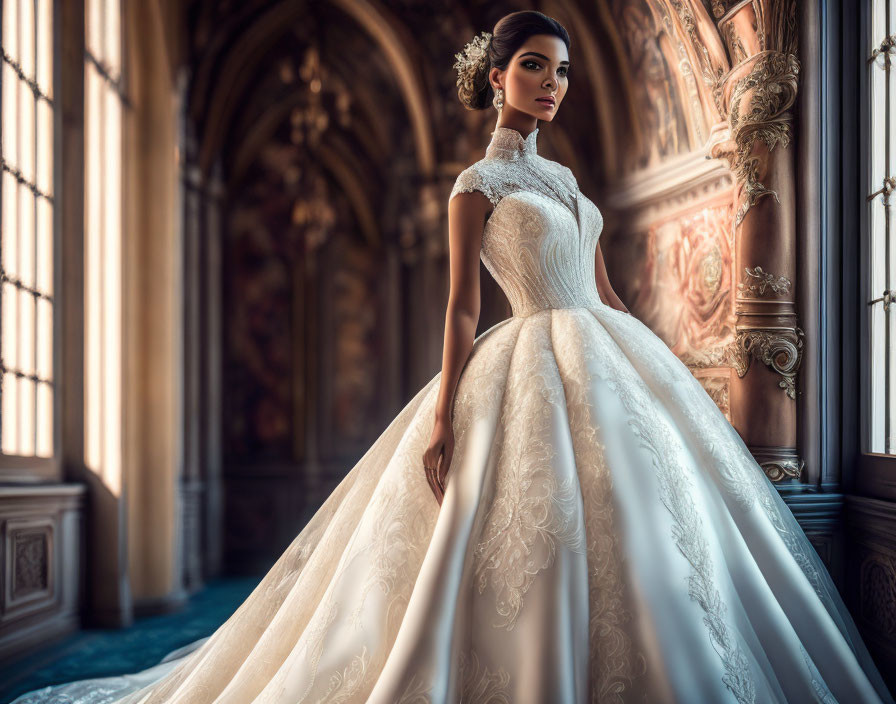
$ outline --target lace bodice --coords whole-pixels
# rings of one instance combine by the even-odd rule
[[[479,191],[486,195],[495,206],[485,225],[482,237],[481,259],[507,296],[515,317],[523,317],[547,308],[592,307],[600,303],[595,280],[595,251],[604,220],[597,207],[579,191],[574,175],[567,167],[537,155],[537,127],[525,139],[517,130],[498,126],[493,133],[484,158],[459,173],[449,198],[460,192]]]

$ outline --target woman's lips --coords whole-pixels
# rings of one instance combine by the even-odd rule
[[[548,98],[539,98],[535,100],[549,107],[554,107],[555,103],[556,102],[552,99]]]

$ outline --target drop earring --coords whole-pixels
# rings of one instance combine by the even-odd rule
[[[502,88],[498,87],[495,91],[495,95],[493,99],[493,104],[496,109],[500,112],[502,110],[504,102],[504,93]]]

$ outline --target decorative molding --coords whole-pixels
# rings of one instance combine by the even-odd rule
[[[783,460],[775,460],[759,463],[768,478],[773,482],[777,482],[788,479],[794,479],[799,480],[802,474],[805,464],[803,458],[794,458]]]
[[[11,596],[14,601],[24,596],[37,592],[46,593],[50,584],[49,580],[50,566],[49,562],[51,533],[51,526],[37,531],[29,530],[17,531],[13,536],[13,570]]]
[[[738,24],[732,23],[723,23],[720,28],[720,33],[724,40],[731,58],[732,65],[737,65],[748,58],[749,54],[739,30]]]
[[[846,496],[847,519],[852,529],[860,532],[867,538],[871,538],[875,545],[888,545],[896,557],[896,502],[882,499],[850,494]]]
[[[0,516],[3,520],[2,538],[6,577],[3,581],[2,596],[2,616],[0,622],[19,617],[23,614],[53,606],[57,599],[55,587],[56,527],[59,519],[52,513],[22,517],[9,516],[1,509]]]
[[[787,480],[800,480],[806,462],[798,456],[796,449],[775,447],[749,447],[750,451],[769,479],[773,482],[781,482]]]
[[[737,0],[710,0],[712,7],[713,15],[720,25],[732,14],[736,11],[739,6]],[[744,2],[739,3],[744,5]]]
[[[698,3],[691,3],[684,0],[669,0],[669,4],[675,11],[686,34],[699,66],[701,83],[714,100],[715,107],[719,114],[723,114],[723,107],[718,92],[714,88],[730,64],[724,54],[722,38],[703,7]]]
[[[892,598],[896,588],[896,505],[893,501],[855,495],[846,495],[844,521],[849,543],[848,561],[846,573],[850,582],[848,592],[849,604],[869,648],[880,664],[883,672],[892,671],[896,663],[896,601]]]
[[[861,561],[859,583],[859,601],[863,619],[874,627],[878,634],[891,638],[896,634],[896,601],[892,598],[896,590],[896,561],[893,556],[882,552],[866,550]]]
[[[677,211],[715,195],[728,193],[734,184],[734,177],[727,164],[709,157],[705,149],[668,158],[659,165],[633,173],[619,180],[616,186],[605,194],[604,202],[608,207],[622,211],[634,210],[626,216],[636,218],[631,226],[638,227],[653,223],[665,213]],[[721,123],[712,130],[712,144],[726,141],[729,133],[727,125]]]
[[[735,340],[729,350],[729,360],[740,378],[744,377],[749,369],[753,357],[783,376],[778,386],[784,389],[789,398],[796,400],[796,377],[802,358],[803,339],[804,333],[797,325],[795,328],[756,328],[737,331]]]
[[[82,599],[81,590],[84,510],[86,501],[86,486],[79,484],[0,485],[0,574],[0,661],[76,629],[79,624],[79,611]]]
[[[704,144],[708,140],[706,118],[701,99],[701,93],[694,67],[681,33],[676,30],[670,14],[664,4],[660,3],[655,7],[659,12],[661,21],[671,45],[675,50],[680,79],[685,91],[681,93],[682,98],[687,97],[690,116],[689,124],[698,144]],[[704,68],[700,73],[704,84],[713,85],[713,77],[708,68]],[[674,0],[670,0],[673,5],[677,4],[679,12],[679,21],[683,20],[689,11]],[[703,47],[703,43],[695,35],[689,39],[695,51]],[[690,27],[685,26],[685,32],[689,33]]]
[[[760,179],[767,157],[753,154],[757,140],[763,142],[771,153],[777,146],[788,147],[792,136],[792,115],[790,111],[796,100],[800,63],[796,56],[790,53],[769,50],[756,54],[744,63],[753,62],[747,76],[737,79],[728,102],[731,142],[714,147],[711,155],[728,159],[737,181],[745,196],[736,213],[735,226],[740,225],[749,209],[763,196],[770,195],[780,204],[777,193],[763,185]]]
[[[742,282],[738,282],[738,291],[742,297],[763,297],[769,289],[776,294],[789,294],[792,283],[790,279],[784,276],[777,276],[769,272],[764,271],[761,266],[756,266],[751,269],[747,267],[743,268],[745,273]]]

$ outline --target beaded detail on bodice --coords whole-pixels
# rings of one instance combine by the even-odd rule
[[[498,126],[493,133],[484,158],[459,173],[449,198],[460,192],[480,191],[495,205],[483,229],[481,259],[510,301],[514,317],[524,317],[547,308],[593,307],[601,304],[595,282],[595,251],[604,220],[597,207],[579,191],[574,175],[567,167],[537,155],[537,128],[524,138],[514,129]]]

